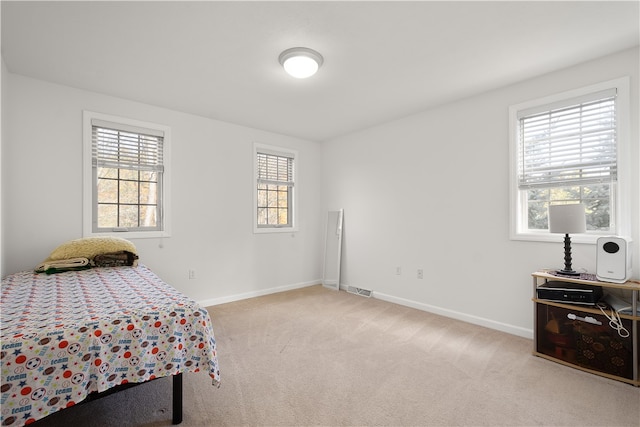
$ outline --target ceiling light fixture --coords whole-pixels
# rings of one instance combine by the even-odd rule
[[[303,47],[295,47],[286,50],[281,53],[279,57],[279,61],[287,73],[296,78],[306,78],[315,74],[323,62],[323,57],[317,52],[311,49]]]

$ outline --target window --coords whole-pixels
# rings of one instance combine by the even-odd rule
[[[629,157],[626,127],[628,122],[628,78],[614,81],[516,106],[510,107],[512,180],[512,238],[520,239],[547,240],[549,235],[547,212],[549,204],[584,203],[586,211],[587,235],[582,242],[595,241],[596,236],[604,234],[621,234],[628,224],[628,197],[625,189],[627,168],[623,159]]]
[[[165,127],[96,113],[84,112],[85,185],[85,208],[84,221],[85,235],[111,233],[126,233],[126,237],[152,237],[167,236],[167,193],[165,188],[167,180],[166,155],[169,136],[169,129]]]
[[[295,163],[297,155],[295,151],[255,144],[254,151],[255,188],[254,195],[254,232],[295,231],[295,200],[294,196],[295,182]]]

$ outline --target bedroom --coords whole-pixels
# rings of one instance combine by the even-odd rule
[[[185,112],[187,105],[159,106],[151,99],[134,101],[122,93],[140,83],[102,75],[111,85],[122,85],[121,92],[108,93],[49,80],[44,71],[65,75],[55,62],[35,66],[39,74],[16,71],[12,57],[34,60],[40,55],[19,55],[20,45],[8,57],[5,46],[11,44],[3,24],[2,102],[2,276],[37,265],[58,243],[82,236],[82,110],[90,110],[167,125],[172,130],[171,236],[161,239],[135,239],[143,262],[162,278],[205,306],[318,283],[321,277],[324,220],[327,209],[345,208],[343,283],[368,288],[388,300],[442,314],[525,337],[532,337],[531,272],[544,267],[555,267],[562,262],[561,238],[554,242],[510,240],[508,109],[511,105],[628,75],[631,81],[631,169],[629,182],[631,230],[635,266],[640,265],[638,146],[638,53],[637,2],[631,2],[636,14],[618,13],[633,17],[631,38],[614,39],[608,44],[597,41],[625,26],[603,20],[612,31],[600,30],[590,43],[547,68],[532,68],[515,80],[503,74],[501,64],[468,55],[478,73],[494,73],[493,85],[465,93],[454,93],[437,104],[415,109],[324,138],[294,136],[221,116],[212,118]],[[300,156],[297,233],[254,234],[252,230],[252,144],[256,142],[297,150]],[[56,27],[41,16],[38,28],[48,28],[55,43],[73,42],[75,49],[88,49],[81,35],[70,31],[73,21]],[[574,244],[575,267],[595,270],[594,244]],[[271,73],[281,72],[276,56],[291,43],[320,44],[311,37],[296,41],[294,35],[265,56]],[[286,76],[276,75],[278,92],[270,89],[298,109],[302,109]],[[329,49],[318,48],[327,57],[315,81],[326,87],[329,73],[337,73]],[[166,58],[177,81],[190,80],[190,71]],[[313,78],[294,88],[304,90],[304,101],[314,102]],[[312,119],[323,114],[311,102],[309,122],[321,131],[324,121]],[[82,79],[98,72],[94,67],[79,71]],[[27,41],[42,41],[46,35],[35,31]],[[344,102],[343,117],[352,109],[365,109]],[[453,68],[448,71],[465,80],[464,69]],[[416,279],[415,270],[424,269],[425,279]],[[10,3],[3,2],[3,23]],[[386,204],[379,197],[394,194]],[[221,98],[220,104],[231,104],[231,99]],[[432,185],[445,181],[447,189]],[[472,187],[467,176],[475,172]],[[470,215],[470,206],[482,206]],[[341,29],[336,20],[334,31],[339,34]],[[185,82],[171,90],[182,91]],[[453,166],[464,173],[450,173]]]

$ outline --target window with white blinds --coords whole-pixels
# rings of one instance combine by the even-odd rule
[[[114,118],[107,120],[95,113],[85,112],[85,126],[90,129],[91,195],[91,233],[107,233],[116,232],[139,233],[164,232],[164,215],[165,145],[166,129],[159,127],[146,127],[136,125],[134,121]]]
[[[101,167],[120,168],[136,170],[144,170],[162,172],[164,168],[163,163],[163,146],[164,132],[135,127],[92,119],[92,154],[96,165]]]
[[[255,216],[254,231],[265,231],[278,229],[291,230],[294,226],[294,200],[295,178],[295,164],[296,152],[255,144],[255,175],[256,179],[255,202],[254,206]]]
[[[538,240],[544,234],[548,234],[548,207],[554,204],[581,203],[585,204],[587,232],[582,241],[590,243],[597,234],[620,234],[628,221],[629,205],[627,188],[624,183],[628,170],[625,160],[629,152],[628,132],[629,122],[629,78],[621,78],[510,107],[511,170],[513,175],[511,233],[513,239]]]
[[[519,114],[520,157],[519,162],[519,189],[525,189],[615,182],[617,176],[616,133],[616,89],[588,95],[579,99],[570,100],[557,105],[545,106],[543,110],[523,111]]]

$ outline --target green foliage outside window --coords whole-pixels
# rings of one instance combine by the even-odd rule
[[[600,231],[607,231],[611,229],[610,212],[610,204],[611,184],[595,184],[586,186],[576,186],[540,189],[530,189],[527,191],[528,205],[528,228],[536,230],[544,230],[548,229],[548,222],[547,213],[549,204],[577,203],[581,203],[585,204],[587,230]]]

